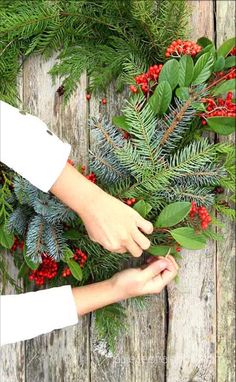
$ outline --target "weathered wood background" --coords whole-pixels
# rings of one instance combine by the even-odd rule
[[[224,229],[225,240],[221,243],[211,243],[205,251],[191,252],[185,251],[180,270],[180,281],[177,285],[173,283],[158,296],[152,296],[147,310],[139,311],[126,301],[129,312],[130,332],[119,340],[117,351],[115,355],[106,354],[95,340],[93,315],[88,315],[81,319],[78,325],[63,330],[59,330],[26,342],[4,346],[1,350],[0,382],[7,382],[133,382],[206,382],[210,381],[231,382],[235,381],[234,356],[234,340],[235,334],[234,307],[235,275],[233,227],[227,222]],[[52,84],[48,72],[55,60],[56,56],[46,63],[39,57],[32,57],[25,63],[19,83],[21,94],[25,107],[46,122],[58,135],[72,144],[72,158],[86,163],[88,148],[91,143],[87,123],[88,117],[99,113],[99,101],[92,98],[89,104],[85,99],[85,91],[88,78],[84,75],[77,90],[66,109],[62,109],[62,100],[55,91],[61,83]],[[234,36],[235,10],[235,1],[196,0],[188,2],[192,8],[191,25],[191,37],[196,39],[203,35],[215,40],[218,46],[224,39]],[[108,116],[115,115],[122,105],[122,96],[115,95],[112,88],[106,93],[108,101],[106,111]],[[15,293],[10,287],[6,293]],[[12,265],[12,273],[16,272]]]

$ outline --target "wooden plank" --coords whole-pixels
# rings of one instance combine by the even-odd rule
[[[72,144],[72,159],[87,160],[87,132],[86,128],[87,110],[87,104],[85,99],[86,75],[83,76],[77,90],[64,111],[62,107],[62,97],[60,98],[56,92],[60,84],[58,80],[53,86],[50,77],[47,73],[55,61],[55,57],[46,62],[42,60],[39,56],[31,57],[25,64],[23,73],[24,95],[24,105],[28,111],[40,117],[58,136]],[[26,342],[26,380],[30,382],[72,381],[85,382],[89,380],[90,357],[89,354],[89,317],[84,317],[79,320],[78,325],[53,332],[31,340]]]
[[[91,382],[101,381],[114,382],[139,382],[143,381],[148,382],[164,382],[165,378],[165,343],[166,321],[166,315],[165,292],[157,296],[150,296],[146,309],[140,310],[130,301],[123,302],[127,308],[127,317],[129,328],[128,334],[122,336],[118,339],[115,354],[106,351],[102,342],[96,341],[96,335],[94,321],[93,317],[91,328]],[[116,95],[113,85],[108,89],[107,98],[107,107],[101,106],[100,101],[92,97],[90,103],[90,117],[97,117],[105,114],[109,121],[115,115],[120,113],[124,99],[125,93]],[[93,145],[93,140],[91,137],[91,145]]]
[[[224,235],[224,241],[218,243],[217,250],[217,381],[233,381],[236,379],[235,364],[235,339],[236,335],[235,318],[235,278],[236,274],[235,269],[235,239],[234,224],[227,221],[227,219],[223,219],[225,226],[221,233]],[[217,29],[216,38],[218,47],[225,40],[235,35],[235,1],[216,1],[216,23]],[[234,137],[221,137],[220,141],[229,141],[234,142]]]
[[[0,348],[0,381],[23,382],[25,382],[25,346],[24,342],[18,342],[18,343],[6,345]],[[15,266],[12,257],[9,253],[5,252],[2,256],[4,256],[6,260],[6,266],[11,277],[16,280],[17,278],[18,270]],[[16,292],[14,286],[8,284],[3,294],[15,294]],[[17,81],[18,79],[18,84],[19,94],[21,98],[23,93],[22,81],[22,77],[20,72]],[[23,283],[18,281],[18,285],[23,289]],[[2,286],[0,278],[0,288]],[[17,320],[16,323],[17,326]]]
[[[172,282],[167,288],[168,292],[169,312],[168,339],[167,350],[167,374],[166,379],[168,382],[207,381],[211,381],[215,380],[215,327],[216,323],[215,302],[215,256],[216,248],[215,243],[210,243],[205,251],[182,251],[183,258],[179,263],[181,267],[179,274],[180,281],[177,285]],[[204,35],[213,40],[214,34],[213,1],[196,1],[188,1],[191,8],[190,30],[191,28],[191,38],[195,40]]]
[[[0,347],[0,381],[5,382],[25,382],[25,349],[24,342],[18,342],[18,343],[6,345]],[[6,252],[2,255],[6,257],[6,264],[8,268],[8,271],[12,278],[16,279],[18,271],[14,265],[12,257],[9,253]],[[5,291],[5,294],[16,294],[14,287],[8,284]],[[17,311],[16,313],[16,326],[17,324]],[[1,279],[0,284],[1,286]]]

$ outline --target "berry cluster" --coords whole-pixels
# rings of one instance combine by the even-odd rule
[[[73,258],[74,260],[78,262],[81,268],[82,268],[87,260],[87,254],[80,250],[81,249],[76,248]],[[62,277],[66,277],[71,275],[71,270],[67,266],[63,269],[62,276]]]
[[[125,198],[124,203],[130,206],[132,206],[136,203],[136,199],[134,198],[130,198],[132,199],[126,199]]]
[[[192,202],[192,204],[190,212],[190,218],[193,219],[197,216],[200,218],[201,223],[201,227],[203,230],[207,229],[210,222],[211,222],[211,218],[207,210],[204,206],[197,207],[195,202]]]
[[[96,183],[96,175],[92,172],[87,175],[85,177],[89,180],[94,183]]]
[[[235,56],[236,54],[236,47],[234,47],[234,49],[233,47],[229,53],[229,55]]]
[[[233,93],[232,92],[228,92],[226,99],[220,98],[219,98],[215,100],[212,98],[202,99],[203,102],[207,103],[208,106],[206,108],[207,112],[199,114],[202,119],[202,125],[206,125],[207,123],[206,118],[209,118],[214,116],[235,117],[236,117],[236,104],[232,102],[233,97]]]
[[[193,57],[197,55],[202,49],[202,47],[194,42],[195,41],[184,41],[180,39],[177,40],[172,42],[170,46],[167,48],[165,56],[168,58],[172,56],[173,57],[178,57],[182,55],[189,55]]]
[[[44,284],[46,279],[52,279],[57,275],[58,269],[58,263],[45,253],[43,253],[42,256],[42,262],[37,270],[32,271],[29,276],[29,280],[32,281],[34,280],[36,285],[42,285]]]
[[[24,242],[23,240],[21,241],[16,237],[15,236],[14,242],[10,250],[12,252],[14,252],[19,249],[19,250],[23,250],[24,246]]]
[[[224,77],[224,80],[230,79],[234,79],[236,76],[236,67],[233,67],[231,68],[227,71],[222,71],[214,73],[214,81],[219,80],[223,77]]]
[[[136,84],[140,86],[144,94],[145,94],[149,93],[152,87],[156,85],[160,72],[163,66],[161,63],[160,65],[158,65],[150,66],[147,72],[145,73],[143,73],[135,77],[135,80]],[[136,86],[132,85],[130,87],[130,91],[134,93],[137,93],[138,89]]]

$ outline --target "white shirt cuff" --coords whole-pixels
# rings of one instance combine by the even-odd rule
[[[71,150],[71,145],[62,141],[48,129],[47,125],[43,121],[36,117],[29,114],[22,114],[20,110],[0,100],[0,160],[30,182],[35,186],[44,192],[48,192],[61,173],[65,166]]]
[[[76,306],[70,285],[68,285],[59,287],[16,295],[8,295],[0,297],[0,344],[3,345],[29,339],[48,332],[75,324],[78,322],[78,315],[76,310]]]

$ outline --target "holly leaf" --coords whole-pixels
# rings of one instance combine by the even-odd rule
[[[170,85],[172,89],[173,89],[177,86],[179,78],[179,62],[175,59],[169,59],[164,65],[161,70],[158,81],[160,83],[164,81],[167,81]]]
[[[214,72],[218,72],[223,70],[225,65],[225,58],[223,56],[219,56],[221,57],[218,57],[214,64],[214,68],[213,69]]]
[[[148,102],[149,102],[150,106],[155,113],[159,115],[160,115],[164,114],[167,110],[171,101],[172,97],[172,90],[170,84],[166,81],[162,81],[156,88],[153,95],[150,98]]]
[[[234,37],[223,42],[223,44],[218,48],[217,52],[217,56],[219,57],[221,56],[226,57],[228,55],[232,48],[234,48],[236,45],[236,38]]]
[[[187,87],[180,87],[176,89],[175,93],[178,98],[184,101],[188,100],[190,96],[189,93],[189,88]]]
[[[236,87],[236,78],[225,81],[216,87],[214,88],[213,93],[214,96],[225,94],[230,91],[235,89]]]
[[[163,209],[157,219],[155,223],[155,227],[170,227],[175,225],[184,220],[187,215],[189,214],[191,207],[191,203],[189,202],[176,202],[170,204]]]
[[[230,56],[225,59],[225,64],[224,69],[226,69],[236,66],[236,56]]]
[[[29,257],[28,255],[27,257],[27,248],[26,244],[24,244],[23,253],[23,255],[25,262],[30,269],[35,270],[39,267],[40,263],[38,262],[33,262]]]
[[[191,56],[187,55],[183,55],[185,56],[182,56],[179,62],[179,86],[181,87],[185,87],[189,86],[191,82],[193,77],[194,65],[193,61]]]
[[[150,211],[151,211],[152,207],[151,205],[143,200],[141,200],[136,203],[135,203],[133,207],[141,216],[145,218]]]
[[[129,124],[128,124],[126,119],[125,116],[114,116],[112,119],[113,124],[118,127],[128,132],[132,129],[131,128]]]
[[[80,266],[76,261],[72,259],[68,259],[67,263],[69,268],[70,269],[72,274],[74,278],[80,281],[82,280],[83,276],[82,270]]]
[[[211,117],[206,120],[208,125],[209,129],[221,135],[228,135],[234,132],[235,130],[235,118],[233,117]]]
[[[168,254],[169,251],[170,253],[171,247],[167,246],[158,245],[156,246],[151,246],[146,250],[144,251],[154,256],[164,256]]]
[[[8,231],[5,225],[1,225],[3,226],[0,226],[0,246],[1,244],[4,248],[9,249],[11,248],[14,242],[14,234]]]
[[[199,57],[194,67],[194,71],[192,84],[195,85],[201,84],[202,83],[206,81],[210,76],[212,72],[213,62],[214,64],[213,55],[210,53],[206,53]]]
[[[197,234],[192,227],[181,227],[170,231],[171,236],[184,248],[192,250],[195,250],[204,248],[206,244],[206,239],[203,234]]]
[[[66,247],[65,247],[63,251],[63,255],[62,260],[67,263],[68,261],[69,260],[74,257],[74,254],[70,248]]]
[[[213,42],[209,39],[206,37],[204,36],[202,37],[197,40],[197,44],[204,48],[207,47],[205,46],[213,45]]]

